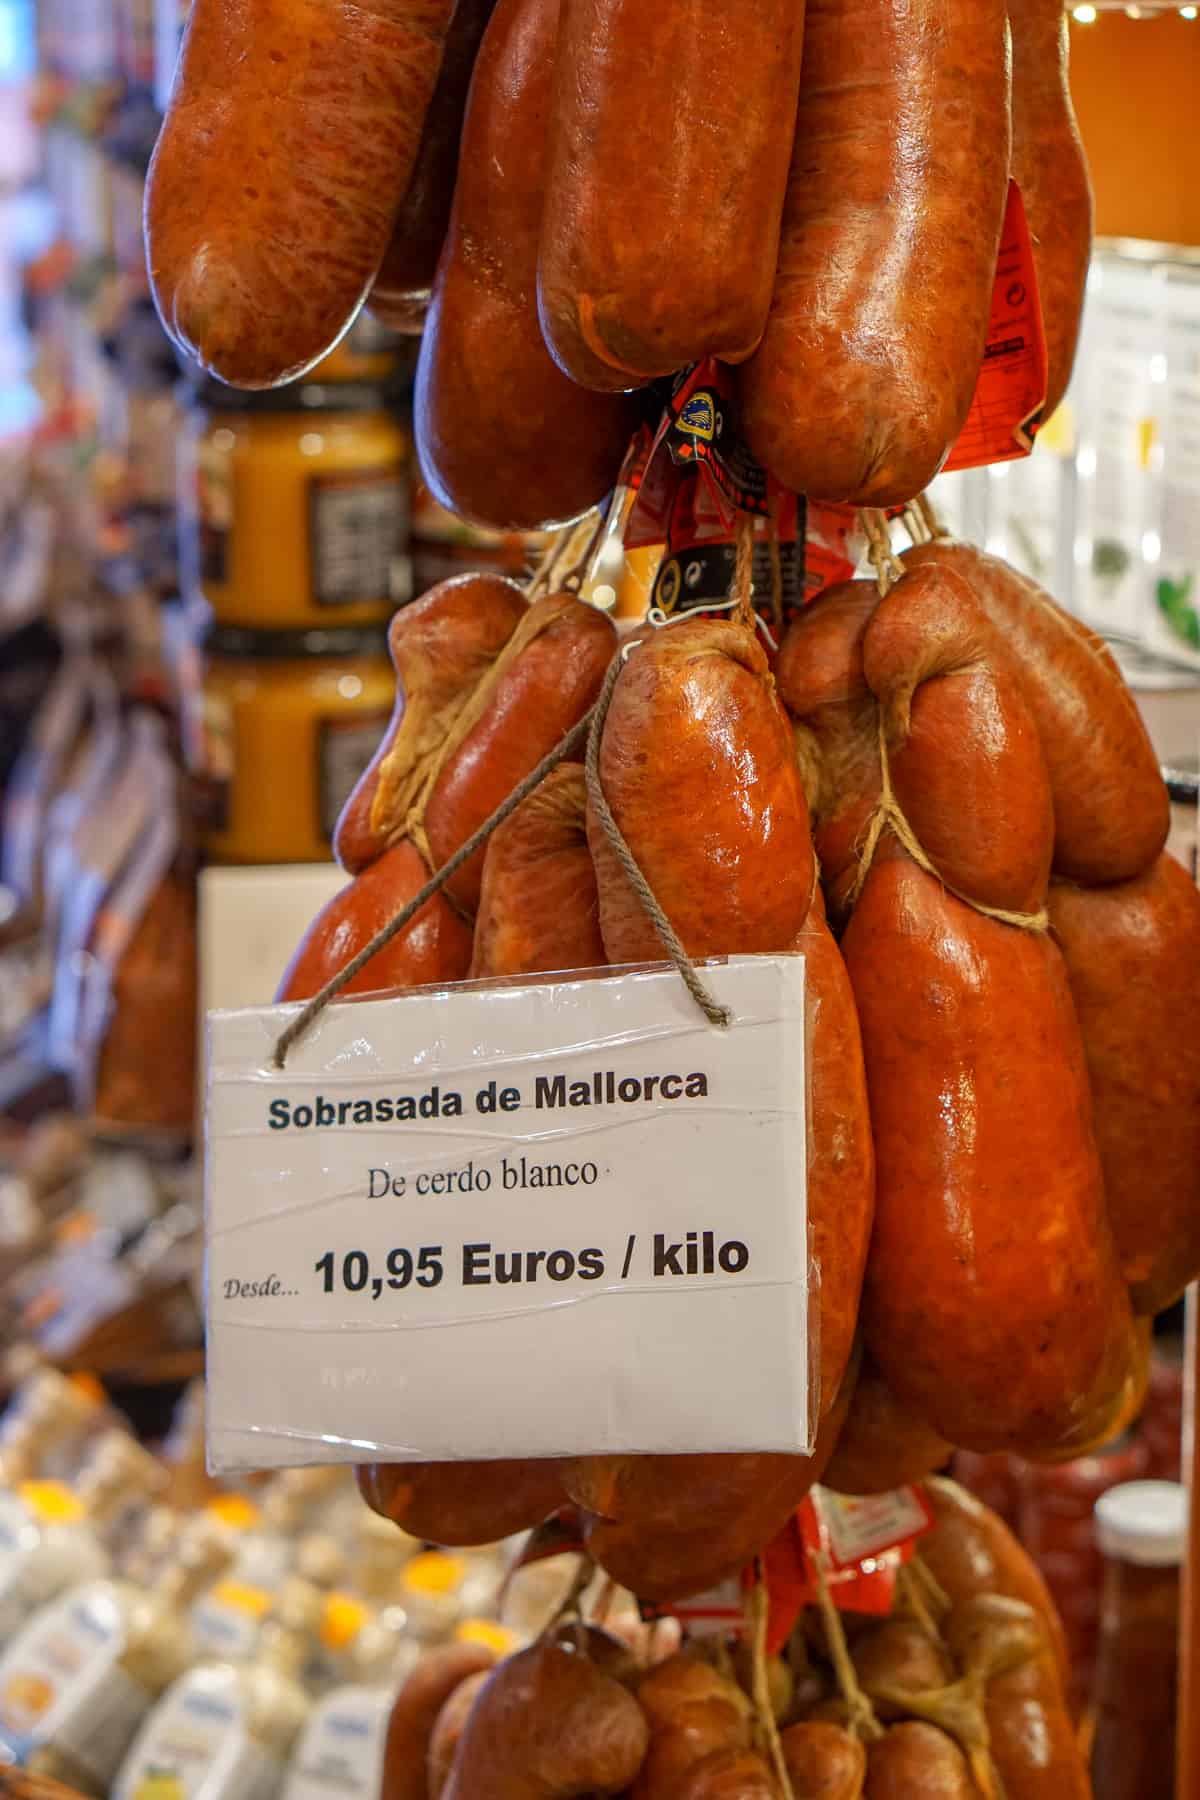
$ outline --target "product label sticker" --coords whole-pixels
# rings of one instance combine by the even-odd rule
[[[1047,353],[1031,240],[1018,184],[1010,180],[983,361],[968,416],[944,466],[945,471],[961,470],[1028,456],[1046,397]]]
[[[844,1496],[818,1486],[811,1497],[819,1518],[834,1569],[845,1569],[908,1543],[932,1528],[935,1521],[933,1512],[920,1487],[910,1485],[880,1494],[865,1496]]]
[[[785,488],[757,463],[739,431],[731,370],[713,359],[704,359],[677,378],[655,435],[645,429],[632,447],[621,479],[634,493],[623,533],[627,552],[659,545],[664,549],[651,599],[667,615],[719,606],[728,598],[734,574],[739,523],[748,517],[753,523],[753,601],[774,641],[794,611],[832,583],[852,577],[863,540],[855,509],[811,503]]]
[[[331,843],[338,818],[347,800],[371,761],[391,718],[389,711],[361,717],[321,719],[317,727],[317,765],[318,829],[321,836]]]
[[[352,1687],[333,1692],[315,1708],[291,1764],[283,1792],[283,1800],[327,1800],[331,1795],[343,1800],[376,1800],[382,1780],[387,1730],[394,1694],[386,1688]]]
[[[295,1006],[210,1014],[207,1125],[208,1450],[213,1471],[380,1458],[395,1461],[602,1453],[768,1451],[803,1453],[812,1448],[809,1412],[804,958],[798,956],[744,957],[706,967],[705,979],[734,1017],[728,1030],[709,1025],[672,969],[568,975],[519,984],[469,984],[329,1006],[277,1071],[272,1048]]]
[[[232,1664],[196,1668],[173,1685],[146,1721],[125,1758],[111,1792],[111,1800],[211,1800],[270,1800],[278,1791],[282,1772],[278,1762],[248,1736],[237,1672]]]
[[[116,1662],[124,1646],[124,1617],[107,1584],[102,1582],[75,1590],[47,1606],[17,1635],[0,1660],[0,1764],[6,1756],[21,1765],[36,1745],[52,1741],[75,1744],[106,1717],[106,1696],[113,1698],[123,1675]],[[98,1733],[95,1748],[99,1755],[108,1748],[112,1734],[106,1726]],[[114,1707],[113,1731],[130,1710]],[[93,1769],[97,1763],[89,1759],[84,1765]],[[104,1781],[112,1770],[103,1770]]]
[[[394,474],[350,471],[313,477],[309,485],[309,526],[312,596],[317,606],[330,607],[387,601],[393,597],[395,560],[403,555],[408,531],[408,489],[403,469],[398,467]]]

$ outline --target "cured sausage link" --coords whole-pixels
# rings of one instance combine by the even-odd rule
[[[349,0],[195,0],[187,27],[176,81],[148,176],[146,222],[151,287],[165,328],[176,345],[218,378],[240,388],[271,388],[303,374],[333,347],[354,317],[379,267],[417,155],[425,115],[436,81],[455,0],[379,0],[367,10]]]

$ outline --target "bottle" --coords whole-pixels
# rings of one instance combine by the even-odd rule
[[[235,1534],[237,1542],[233,1564],[224,1578],[199,1600],[193,1612],[192,1626],[201,1655],[214,1659],[243,1660],[252,1655],[279,1585],[295,1569],[302,1532],[339,1478],[335,1468],[285,1470],[268,1482],[258,1506],[237,1494],[222,1494],[209,1503],[206,1512]]]
[[[116,1572],[124,1580],[138,1587],[151,1586],[177,1546],[184,1524],[180,1514],[173,1507],[159,1504],[151,1506],[144,1512],[115,1561]]]
[[[94,1426],[104,1403],[103,1390],[88,1378],[65,1377],[52,1368],[39,1368],[26,1379],[0,1425],[0,1488],[11,1489],[34,1476],[60,1473],[56,1463],[67,1464],[76,1445]]]
[[[123,1431],[114,1429],[101,1438],[74,1491],[56,1481],[24,1481],[15,1494],[25,1516],[0,1530],[0,1647],[8,1644],[33,1611],[67,1589],[106,1574],[111,1561],[105,1537],[124,1513],[159,1488],[163,1478],[160,1463]]]
[[[313,1709],[290,1764],[280,1800],[374,1800],[380,1794],[389,1717],[398,1689],[419,1655],[418,1645],[394,1624],[363,1616],[356,1623],[347,1663],[347,1681],[330,1689]],[[330,1642],[352,1622],[349,1611],[339,1616],[328,1608],[323,1636]]]
[[[1092,1768],[1095,1800],[1173,1800],[1175,1789],[1175,1732],[1179,1578],[1187,1531],[1187,1493],[1182,1484],[1142,1480],[1111,1489],[1096,1502],[1096,1536],[1104,1559],[1099,1648],[1093,1690],[1094,1729]]]
[[[275,1612],[265,1626],[252,1662],[201,1664],[175,1682],[146,1721],[122,1765],[110,1800],[157,1800],[168,1793],[172,1800],[272,1800],[278,1794],[286,1761],[312,1704],[300,1676],[322,1613],[323,1596],[311,1585],[293,1577],[284,1583]]]
[[[93,1796],[105,1796],[135,1733],[157,1696],[183,1673],[195,1656],[187,1615],[196,1594],[213,1581],[230,1556],[228,1541],[207,1521],[193,1522],[150,1592],[119,1580],[104,1579],[73,1588],[39,1611],[0,1659],[0,1763],[7,1760]]]

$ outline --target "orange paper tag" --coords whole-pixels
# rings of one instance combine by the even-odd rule
[[[1024,457],[1030,453],[1046,396],[1047,355],[1031,241],[1020,189],[1010,180],[983,362],[966,422],[944,466],[946,471],[961,470]]]

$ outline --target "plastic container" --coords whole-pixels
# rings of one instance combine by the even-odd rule
[[[186,1616],[194,1596],[213,1579],[228,1558],[228,1547],[206,1526],[198,1526],[184,1536],[177,1553],[148,1592],[121,1580],[102,1579],[73,1588],[36,1613],[0,1659],[0,1764],[6,1759],[93,1796],[107,1796],[118,1768],[140,1724],[158,1695],[185,1671],[196,1653]]]
[[[32,1612],[68,1588],[106,1575],[110,1565],[108,1539],[124,1515],[162,1485],[162,1470],[156,1459],[123,1431],[115,1429],[103,1436],[82,1474],[76,1491],[57,1481],[24,1481],[15,1492],[19,1510],[0,1514],[0,1644],[6,1643],[18,1632]]]
[[[1093,1689],[1094,1727],[1092,1773],[1096,1800],[1172,1800],[1175,1793],[1175,1738],[1180,1571],[1187,1531],[1187,1498],[1183,1485],[1146,1480],[1113,1488],[1096,1503],[1095,1532],[1104,1560],[1100,1644]]]
[[[333,831],[342,806],[375,752],[392,713],[396,681],[382,635],[359,632],[308,632],[265,639],[259,634],[220,629],[210,634],[204,680],[201,742],[197,752],[203,795],[201,842],[210,859],[224,863],[256,864],[328,862]]]
[[[394,606],[412,597],[411,565],[408,558],[410,441],[406,430],[373,386],[325,382],[251,396],[208,385],[188,418],[180,460],[180,562],[185,588],[203,593],[219,624],[259,631],[360,626],[385,622]]]
[[[111,1800],[149,1800],[152,1794],[196,1795],[206,1800],[275,1800],[288,1758],[311,1705],[300,1675],[321,1610],[320,1594],[301,1580],[285,1582],[252,1662],[199,1665],[173,1684],[144,1724],[123,1763],[112,1790]]]

